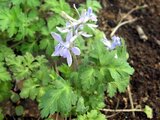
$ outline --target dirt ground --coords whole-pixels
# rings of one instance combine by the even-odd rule
[[[111,30],[117,25],[119,20],[124,15],[129,11],[137,6],[148,5],[148,7],[140,10],[135,11],[130,15],[129,15],[127,19],[133,19],[136,17],[139,19],[131,24],[127,24],[119,28],[116,34],[124,38],[126,41],[130,57],[129,61],[131,65],[135,68],[135,72],[131,80],[131,90],[133,98],[134,107],[143,107],[148,104],[153,110],[153,120],[160,120],[160,0],[120,0],[121,1],[113,0],[102,0],[103,10],[99,14],[99,21],[100,29],[104,31],[108,35],[110,34]],[[125,94],[119,94],[112,99],[108,98],[106,100],[106,104],[107,108],[118,109],[131,108],[127,91]],[[132,113],[106,113],[107,116],[109,116],[108,120],[147,120],[146,114],[142,113],[137,113],[135,118],[132,117]],[[141,40],[136,28],[137,24],[141,27],[148,38],[148,40]]]

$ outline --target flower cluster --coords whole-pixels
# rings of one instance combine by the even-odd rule
[[[112,50],[116,48],[117,46],[121,46],[121,41],[119,37],[117,36],[113,36],[112,39],[111,37],[112,41],[108,40],[104,35],[104,39],[103,37],[102,41],[107,48],[107,49]]]
[[[91,8],[87,8],[89,9],[87,11],[83,11],[81,15],[79,15],[79,19],[77,20],[76,20],[69,16],[65,13],[63,11],[63,17],[67,18],[68,20],[67,24],[66,22],[66,27],[62,28],[57,27],[58,31],[62,33],[67,33],[65,41],[62,39],[61,35],[54,32],[51,33],[52,37],[58,42],[57,47],[56,45],[55,50],[52,55],[53,56],[60,56],[67,59],[67,62],[68,66],[71,66],[72,62],[72,55],[80,55],[80,53],[81,53],[79,48],[75,46],[74,42],[78,36],[82,35],[82,36],[86,37],[90,37],[93,35],[88,34],[85,32],[83,30],[84,25],[86,25],[92,29],[96,28],[97,26],[98,25],[88,23],[88,21],[92,21],[96,22],[97,20],[97,16],[94,14],[93,13]]]
[[[53,56],[60,56],[67,59],[67,62],[68,66],[71,66],[73,59],[72,61],[72,56],[75,55],[80,55],[81,52],[79,48],[75,46],[74,42],[78,36],[82,35],[82,36],[86,37],[90,37],[93,36],[83,31],[84,26],[88,26],[90,28],[94,30],[97,26],[97,25],[89,23],[88,21],[96,22],[97,21],[97,17],[93,12],[91,8],[88,8],[87,12],[86,10],[82,11],[81,16],[75,6],[75,8],[79,16],[79,19],[77,20],[71,17],[67,14],[64,12],[62,12],[62,16],[66,18],[69,21],[65,24],[67,25],[63,28],[57,27],[57,30],[62,33],[67,33],[65,40],[62,39],[61,35],[54,32],[51,33],[52,37],[58,42],[57,47],[56,45],[55,50],[52,55]],[[116,36],[113,36],[112,38],[112,42],[110,41],[104,36],[103,40],[102,41],[107,48],[107,49],[112,50],[116,48],[116,46],[120,46],[121,44],[120,38]]]

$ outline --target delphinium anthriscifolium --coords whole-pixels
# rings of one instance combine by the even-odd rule
[[[104,103],[105,91],[107,92],[109,97],[111,97],[115,95],[117,91],[124,92],[129,83],[130,74],[131,76],[134,71],[132,67],[131,68],[127,61],[128,57],[125,44],[123,39],[117,36],[113,36],[110,41],[105,37],[104,33],[98,30],[96,24],[97,20],[97,16],[93,13],[92,8],[88,8],[88,11],[85,10],[80,14],[75,6],[76,11],[79,16],[77,20],[73,18],[64,12],[60,13],[67,21],[65,27],[56,27],[59,33],[51,32],[52,37],[58,42],[54,50],[52,55],[54,60],[55,56],[58,56],[58,59],[64,58],[68,60],[67,61],[68,66],[64,63],[55,66],[58,74],[54,79],[53,85],[42,97],[39,102],[42,117],[46,117],[50,114],[59,113],[62,115],[60,116],[68,117],[72,115],[78,117],[75,119],[81,120],[85,120],[89,119],[94,120],[105,120],[105,116],[99,112],[105,105]],[[72,63],[75,64],[76,68],[72,67]]]

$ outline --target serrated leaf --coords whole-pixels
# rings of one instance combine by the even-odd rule
[[[95,77],[94,76],[95,72],[93,68],[91,67],[86,67],[86,69],[85,67],[80,75],[81,82],[83,89],[87,90],[88,88],[89,90],[90,86],[92,86],[95,82]]]
[[[88,8],[89,7],[92,7],[93,11],[97,12],[102,8],[99,1],[95,0],[87,0],[86,4]]]
[[[0,102],[2,102],[4,100],[9,98],[11,94],[10,89],[11,91],[12,86],[10,82],[6,81],[7,82],[0,82],[0,94],[1,92],[0,97]]]
[[[30,78],[31,75],[38,71],[40,66],[44,65],[46,61],[42,55],[42,57],[38,57],[34,58],[30,53],[27,53],[23,56],[16,56],[18,57],[12,56],[8,56],[6,59],[6,63],[9,67],[12,72],[15,79],[16,80],[21,80]]]
[[[53,53],[54,49],[54,40],[48,39],[44,39],[40,41],[40,46],[39,44],[40,48],[41,49],[46,50],[46,54],[51,55]]]
[[[117,87],[115,83],[114,82],[110,82],[109,84],[108,82],[107,92],[109,96],[109,97],[113,97],[117,91]]]
[[[84,100],[83,96],[82,98],[81,96],[78,100],[76,107],[76,112],[81,113],[79,114],[84,114],[88,109],[88,107],[85,107]]]
[[[16,7],[12,7],[12,9],[4,9],[0,11],[0,28],[2,31],[7,30],[7,31],[9,35],[9,37],[11,37],[18,32],[18,31],[17,27],[19,26],[20,28],[19,24],[23,25],[21,24],[23,23],[18,23],[20,22],[19,20],[19,16],[22,20],[23,19],[25,15],[23,14],[21,9],[17,6]]]
[[[104,115],[98,111],[96,110],[92,110],[89,112],[86,113],[88,114],[80,115],[78,116],[77,120],[106,120],[105,115]]]
[[[24,110],[23,106],[19,105],[20,106],[16,106],[15,111],[17,116],[21,116],[23,114]]]
[[[51,77],[49,76],[50,74],[54,77],[55,77],[54,74],[55,76],[55,71],[52,69],[50,69],[46,66],[41,66],[39,70],[32,76],[36,77],[39,81],[40,80],[42,85],[45,86],[43,85],[48,85],[48,83],[52,81]]]
[[[32,42],[26,42],[21,45],[20,50],[23,52],[21,53],[31,52],[32,53],[37,51],[38,49],[38,45],[36,41]]]
[[[12,92],[12,94],[10,98],[13,103],[15,103],[19,101],[20,99],[19,94]]]
[[[67,78],[71,77],[71,73],[72,73],[71,69],[68,65],[64,64],[60,65],[62,66],[58,66],[58,70],[63,74],[64,74],[66,78]],[[73,74],[74,74],[74,73],[73,72]]]
[[[21,89],[20,96],[22,98],[31,98],[33,100],[36,98],[39,93],[39,84],[36,83],[34,79],[29,79],[25,81],[24,80],[22,91]]]
[[[94,12],[100,12],[98,11],[102,8],[100,2],[96,0],[87,0],[86,3],[87,4],[80,4],[80,6],[79,10],[82,11],[84,9],[88,9],[90,6],[92,8]]]
[[[36,7],[40,5],[40,0],[26,0],[28,6],[31,7]]]
[[[152,108],[147,105],[146,105],[144,109],[144,113],[148,116],[146,117],[152,119],[153,117],[153,112]]]
[[[124,78],[121,80],[116,80],[115,83],[117,86],[119,92],[125,92],[127,87],[129,84],[129,78]]]
[[[11,77],[9,73],[3,65],[4,64],[0,62],[0,82],[3,81],[10,81],[11,79]]]
[[[0,107],[0,120],[3,120],[4,118],[4,116],[2,112],[2,109]]]
[[[38,0],[11,0],[11,2],[15,5],[24,4],[29,6],[30,7],[35,7],[40,5],[40,1]]]
[[[51,17],[47,20],[48,32],[53,32],[51,31],[55,30],[55,28],[59,25],[65,25],[65,20],[61,17],[58,15],[54,15],[56,16]]]
[[[42,98],[41,98],[39,106],[40,106],[41,112],[42,117],[46,117],[50,114],[54,114],[55,112],[59,112],[65,115],[66,115],[71,111],[72,105],[72,101],[73,103],[72,99],[74,96],[74,94],[71,87],[68,82],[65,81],[61,79],[62,80],[57,80],[53,83],[55,83],[55,87],[48,90]]]
[[[119,59],[115,59],[114,61],[113,59],[110,65],[108,65],[108,68],[111,74],[112,78],[117,80],[118,79],[125,77],[129,77],[128,76],[133,74],[134,70],[133,68],[129,66],[129,65],[126,61]]]
[[[62,12],[63,11],[64,11],[69,14],[73,13],[71,11],[71,9],[68,3],[66,2],[65,1],[65,0],[54,1],[53,3],[53,0],[46,0],[44,6],[45,9],[48,9],[58,14]]]

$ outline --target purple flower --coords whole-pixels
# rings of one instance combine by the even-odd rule
[[[104,39],[102,41],[105,45],[107,48],[107,49],[112,50],[116,48],[117,46],[121,46],[121,42],[119,37],[117,36],[113,36],[112,38],[112,42],[110,41],[104,36]]]
[[[54,32],[51,33],[52,37],[57,41],[59,42],[55,48],[55,50],[52,55],[53,56],[60,56],[67,59],[67,62],[68,66],[71,66],[72,62],[72,53],[75,55],[80,55],[80,49],[78,47],[74,47],[73,45],[73,41],[79,36],[77,35],[73,36],[73,34],[71,30],[70,33],[69,31],[66,37],[66,41],[65,42],[63,41],[61,36],[58,34]]]
[[[78,17],[81,17],[77,20],[74,19],[68,15],[64,12],[63,11],[63,16],[65,16],[69,21],[68,23],[67,21],[66,27],[62,28],[56,27],[60,32],[65,33],[71,30],[72,27],[73,29],[77,34],[80,30],[83,30],[83,27],[86,25],[92,29],[93,31],[94,29],[94,28],[98,27],[97,25],[89,23],[86,23],[90,20],[91,21],[95,21],[96,23],[97,19],[97,16],[94,14],[93,13],[91,8],[87,8],[89,9],[86,11],[82,11],[81,15]],[[86,33],[81,34],[85,37],[90,37],[93,36]],[[79,14],[78,10],[75,8],[77,10],[78,14]]]
[[[89,20],[94,21],[96,22],[97,20],[97,16],[94,14],[93,13],[92,8],[90,6],[87,11],[82,12],[82,13],[79,20],[80,21],[84,23],[88,22]]]

